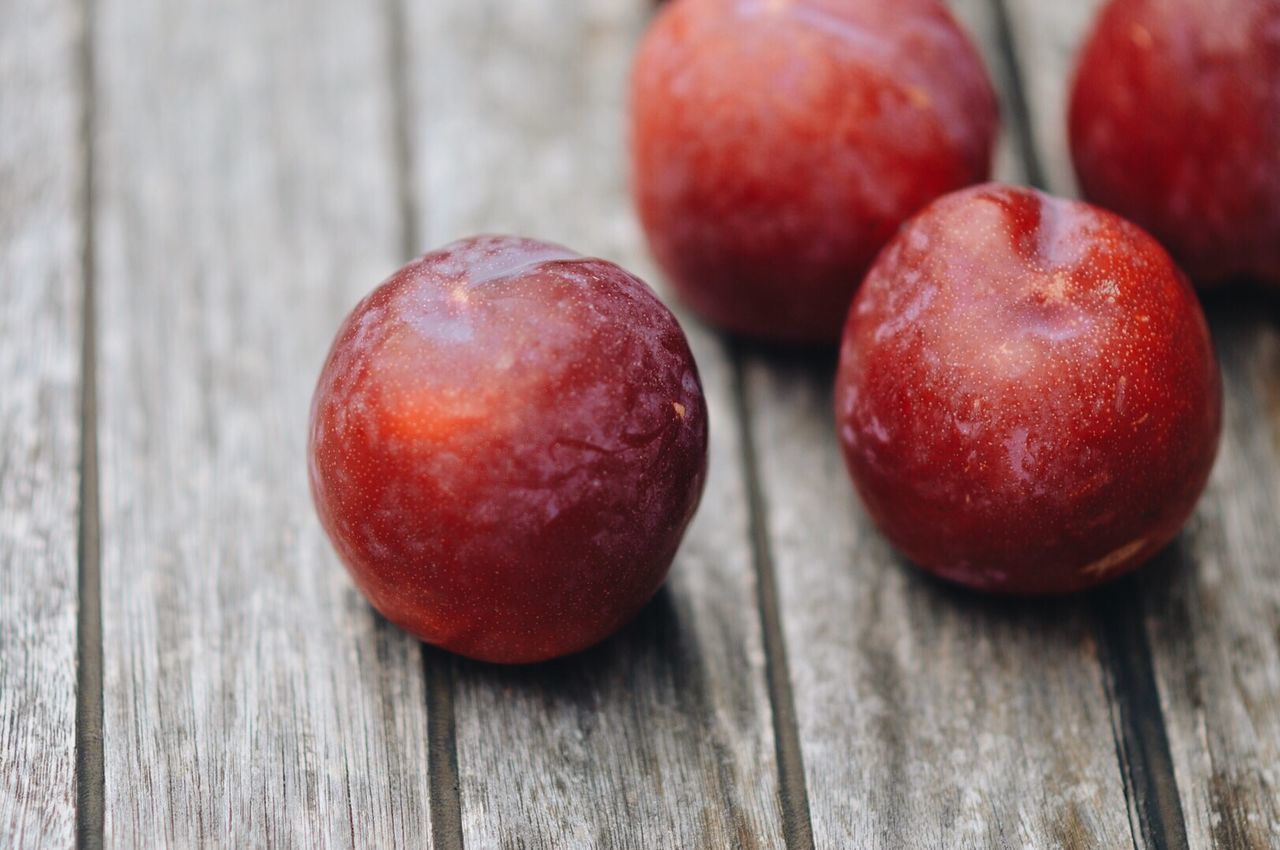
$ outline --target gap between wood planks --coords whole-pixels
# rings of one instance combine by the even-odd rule
[[[813,850],[814,841],[797,717],[788,664],[764,500],[761,488],[753,426],[745,377],[745,350],[736,338],[730,345],[734,399],[741,436],[743,472],[748,501],[751,544],[756,575],[758,612],[761,623],[767,682],[773,724],[784,840],[788,850]]]
[[[1189,845],[1150,648],[1140,614],[1144,605],[1138,584],[1130,577],[1090,594],[1089,606],[1099,647],[1099,657],[1111,709],[1113,734],[1127,799],[1135,847],[1185,850]],[[1013,114],[1009,118],[1030,185],[1048,192],[1046,173],[1032,124],[1022,66],[1015,48],[1007,0],[991,0],[999,28],[999,47],[1009,71]],[[1167,548],[1159,561],[1172,556]]]
[[[82,310],[81,315],[82,346],[80,364],[80,477],[77,555],[78,578],[75,765],[76,787],[76,845],[83,850],[99,850],[104,844],[105,808],[105,770],[103,744],[103,666],[98,445],[97,434],[97,369],[94,254],[95,250],[93,204],[94,170],[94,32],[93,0],[79,0],[80,29],[77,55],[80,105],[79,126],[82,161],[80,202]]]

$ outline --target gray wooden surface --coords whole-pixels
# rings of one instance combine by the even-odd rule
[[[426,705],[419,644],[377,619],[339,569],[312,513],[305,476],[304,443],[311,388],[339,315],[400,260],[392,101],[387,89],[389,28],[377,5],[336,0],[133,0],[95,4],[94,130],[98,412],[101,476],[106,842],[109,846],[421,846],[430,838]]]
[[[0,846],[71,845],[75,832],[75,783],[78,460],[79,446],[78,405],[81,338],[82,184],[78,48],[79,30],[75,5],[61,0],[0,0],[0,245],[0,788]]]
[[[1227,381],[1227,433],[1209,493],[1188,531],[1143,575],[1078,599],[1031,604],[985,599],[926,579],[895,556],[866,520],[844,473],[830,420],[831,355],[777,352],[726,339],[685,316],[712,413],[712,471],[705,500],[664,591],[621,635],[578,657],[522,670],[469,663],[423,647],[380,620],[352,588],[311,514],[302,453],[310,389],[335,326],[356,299],[410,255],[472,231],[515,231],[620,261],[662,288],[627,204],[623,150],[626,67],[653,6],[648,0],[556,0],[344,3],[339,0],[0,0],[0,538],[0,846],[81,846],[787,847],[1280,847],[1280,401],[1280,297],[1242,291],[1211,296],[1207,302]],[[1061,116],[1071,60],[1096,2],[953,0],[1001,90],[1005,127],[996,170],[1003,179],[1073,191]]]

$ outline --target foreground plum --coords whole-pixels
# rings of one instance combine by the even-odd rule
[[[1065,593],[1085,588],[1133,570],[1171,540],[1191,513],[1210,472],[1218,445],[1222,402],[1218,370],[1206,323],[1190,284],[1155,240],[1139,228],[1100,208],[991,184],[944,197],[907,224],[879,258],[851,306],[835,387],[837,424],[849,470],[873,520],[908,558],[941,577],[980,589],[1023,594]]]
[[[1280,284],[1280,0],[1114,0],[1104,9],[1081,54],[1071,102],[1069,119],[1072,155],[1085,196],[1137,222],[1161,240],[1198,284],[1208,284],[1243,275]]]
[[[555,245],[509,237],[480,237],[455,243],[408,264],[367,296],[342,324],[321,374],[312,404],[309,449],[310,486],[321,521],[359,588],[386,618],[429,643],[472,658],[509,663],[538,661],[582,650],[616,631],[658,590],[700,498],[706,471],[707,412],[694,360],[679,324],[642,281],[610,262],[585,258]]]
[[[929,0],[674,0],[662,9],[638,51],[631,76],[632,193],[651,248],[681,298],[711,323],[750,336],[790,342],[836,342],[853,292],[875,256],[904,220],[938,195],[987,179],[997,124],[996,100],[977,51],[940,2]]]

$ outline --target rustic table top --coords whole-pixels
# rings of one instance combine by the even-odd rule
[[[710,400],[714,446],[707,495],[664,591],[624,633],[584,655],[528,669],[492,668],[427,649],[375,616],[342,571],[310,508],[303,457],[309,394],[333,331],[353,302],[409,256],[473,231],[511,231],[551,239],[621,262],[661,286],[628,206],[623,165],[624,82],[632,49],[654,7],[648,0],[0,0],[0,846],[598,847],[1249,847],[1280,847],[1280,299],[1248,291],[1208,299],[1227,389],[1225,440],[1209,490],[1188,530],[1145,572],[1085,597],[1030,605],[950,590],[906,567],[869,525],[844,474],[830,418],[832,358],[756,350],[686,320]],[[1094,0],[953,0],[1001,87],[1005,122],[998,176],[1072,193],[1063,126],[1064,85]]]

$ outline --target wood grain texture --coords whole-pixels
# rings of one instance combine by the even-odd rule
[[[630,627],[604,645],[577,657],[521,671],[457,662],[454,673],[463,832],[468,847],[782,847],[774,749],[731,377],[725,346],[705,330],[685,320],[709,400],[712,435],[711,473],[702,506],[664,590]],[[646,0],[531,1],[407,4],[410,114],[416,116],[411,145],[423,249],[475,231],[510,231],[548,239],[617,261],[656,284],[626,198],[623,130],[625,82],[631,51],[652,7]]]
[[[1188,529],[1139,579],[1141,614],[1147,631],[1189,847],[1266,848],[1280,846],[1280,565],[1275,554],[1280,548],[1280,338],[1280,301],[1274,292],[1239,288],[1212,294],[1205,302],[1223,370],[1225,402],[1224,438],[1209,489]],[[1063,121],[1072,57],[1089,28],[1097,2],[1064,4],[1041,0],[1009,0],[1009,11],[1020,63],[1034,98],[1031,116],[1053,190],[1066,193],[1073,189]]]
[[[426,719],[420,645],[379,620],[353,588],[315,521],[307,489],[304,447],[310,394],[332,334],[357,299],[399,264],[399,222],[388,62],[388,24],[379,5],[330,0],[133,0],[96,3],[96,262],[98,301],[107,847],[423,846],[429,842]]]
[[[79,26],[75,5],[64,0],[0,0],[0,235],[0,426],[0,847],[71,846],[74,837],[77,574],[78,406],[80,343],[83,160],[79,136],[80,94],[77,61]]]
[[[1106,697],[1087,607],[1079,601],[1028,603],[986,598],[941,585],[904,562],[875,531],[852,491],[834,432],[831,391],[835,354],[787,357],[763,351],[748,360],[748,400],[778,584],[817,847],[1120,847],[1133,845]],[[993,6],[982,1],[952,4],[987,56],[989,68],[1003,90],[1006,115],[1011,103]],[[997,161],[1004,179],[1025,179],[1008,131]]]

